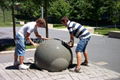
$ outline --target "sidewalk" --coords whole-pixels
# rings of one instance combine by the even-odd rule
[[[115,72],[101,67],[99,67],[93,64],[89,64],[89,67],[83,66],[81,66],[81,71],[78,73],[74,72],[74,68],[64,70],[61,72],[49,72],[45,70],[41,71],[37,69],[21,70],[19,70],[15,68],[13,68],[12,63],[13,62],[8,62],[10,63],[1,63],[0,66],[0,80],[120,80],[120,73]],[[28,59],[27,57],[26,62],[31,63],[33,63],[33,57],[29,58]],[[74,63],[76,64],[76,59],[74,59]]]

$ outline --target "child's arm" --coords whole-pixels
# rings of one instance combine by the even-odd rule
[[[72,34],[70,34],[70,41],[68,43],[69,46],[72,47],[74,46],[74,35]]]
[[[38,32],[34,32],[36,36],[36,37],[40,38],[44,40],[47,40],[49,38],[45,38],[41,36]]]
[[[33,42],[30,37],[30,33],[27,32],[27,33],[25,37],[27,41],[28,39],[32,45],[36,47],[38,46],[38,44]]]

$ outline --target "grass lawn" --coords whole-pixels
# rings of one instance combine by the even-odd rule
[[[120,28],[99,28],[95,29],[95,33],[94,31],[95,34],[108,35],[110,31],[120,31]]]
[[[98,27],[100,28],[96,28],[94,31],[95,34],[108,35],[109,32],[112,31],[120,31],[120,28],[109,28],[101,27],[103,28]],[[54,23],[53,28],[59,29],[63,29],[66,28],[64,25],[60,24],[55,24]],[[4,23],[0,23],[0,27],[8,27],[12,26],[12,22],[8,22]],[[23,25],[17,24],[15,25],[17,26],[21,26]],[[91,27],[89,26],[84,26],[87,27]]]
[[[120,31],[120,28],[111,28],[103,27],[99,27],[95,29],[94,32],[95,34],[108,35],[109,32],[112,31]],[[61,24],[54,24],[53,27],[58,29],[67,28]],[[86,26],[85,24],[85,27],[89,27],[91,26]]]
[[[2,27],[6,26],[8,26],[12,25],[11,21],[12,23],[12,18],[11,11],[9,10],[5,10],[4,12],[4,16],[2,10],[0,8],[0,26],[4,26]]]
[[[12,27],[12,25],[13,27],[12,22],[7,22],[3,23],[5,22],[0,22],[0,27]],[[23,25],[17,24],[15,25],[18,27]]]
[[[7,46],[1,47],[0,51],[5,51],[14,50],[15,48],[15,46],[11,45]],[[26,49],[35,48],[33,45],[26,45]]]
[[[64,25],[60,24],[53,24],[53,28],[60,29],[66,28]]]
[[[1,9],[0,10],[0,27],[9,27],[13,26],[12,23],[12,14],[10,13],[13,13],[9,10],[5,10],[5,13],[3,17],[3,13]],[[20,24],[16,24],[16,26],[22,26]],[[17,21],[17,20],[16,19],[16,21]]]

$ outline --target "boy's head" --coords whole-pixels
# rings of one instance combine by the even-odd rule
[[[61,19],[61,23],[66,26],[67,26],[67,22],[69,21],[68,17],[64,16],[66,17],[64,17]]]
[[[45,27],[46,25],[46,21],[44,19],[40,18],[36,20],[36,26],[41,27]]]

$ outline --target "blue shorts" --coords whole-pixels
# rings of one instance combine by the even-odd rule
[[[84,53],[89,40],[90,40],[90,37],[85,39],[80,39],[80,40],[77,45],[76,50],[76,52],[83,52]]]
[[[16,35],[15,45],[16,43],[15,53],[19,56],[24,56],[25,54],[25,38],[23,37],[18,33]]]

